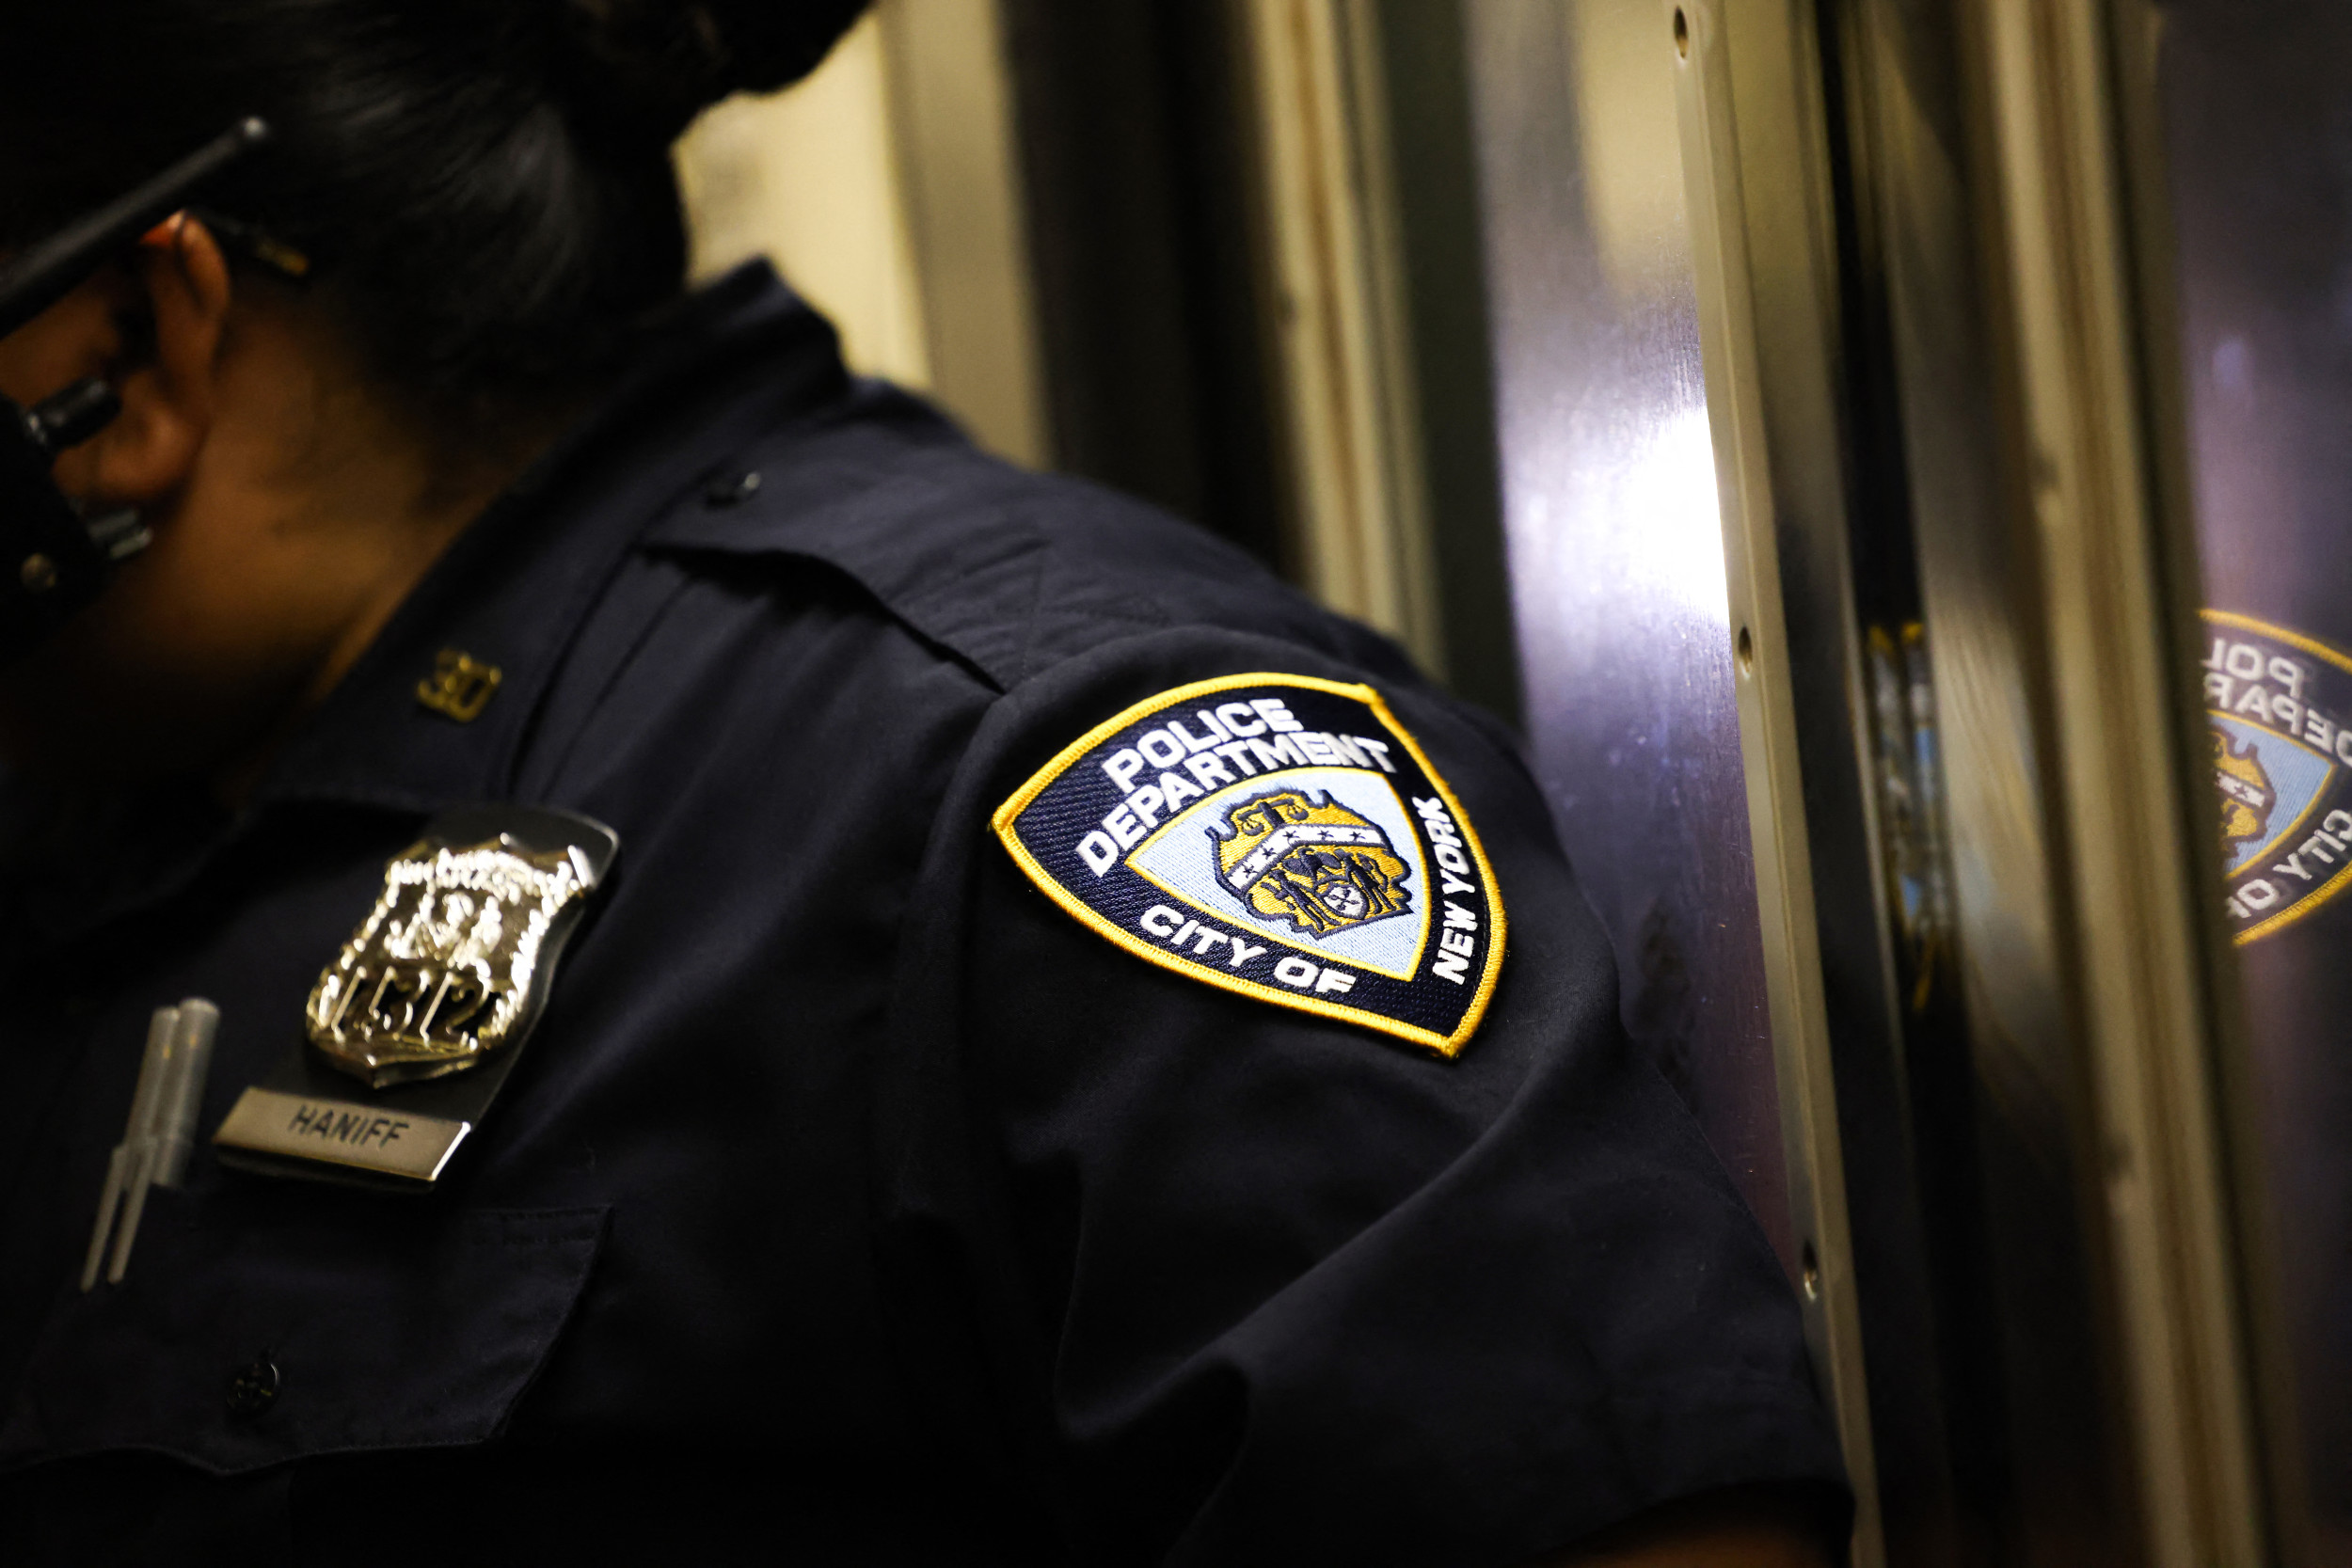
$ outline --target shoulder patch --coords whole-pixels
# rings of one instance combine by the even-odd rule
[[[1132,706],[1073,742],[994,812],[992,826],[1029,879],[1083,924],[1141,958],[1198,980],[1295,1009],[1359,1023],[1454,1056],[1477,1029],[1499,975],[1505,940],[1504,913],[1488,862],[1461,806],[1374,689],[1287,674],[1255,673],[1182,686]]]

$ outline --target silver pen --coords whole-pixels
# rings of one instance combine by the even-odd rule
[[[178,1006],[170,1055],[170,1075],[158,1123],[159,1144],[154,1183],[176,1190],[183,1180],[194,1146],[195,1132],[220,1018],[217,1006],[203,998],[189,998]]]
[[[138,1151],[146,1147],[163,1087],[164,1068],[177,1022],[177,1008],[158,1008],[151,1019],[140,1071],[135,1085],[124,1140],[113,1149],[81,1280],[81,1290],[87,1293],[95,1286],[117,1208],[137,1162]]]
[[[151,1185],[177,1187],[184,1177],[219,1022],[218,1008],[202,998],[189,998],[176,1007],[160,1008],[151,1016],[146,1049],[124,1142],[113,1150],[82,1278],[82,1291],[93,1290],[103,1259],[108,1283],[119,1283],[124,1275]],[[114,1230],[111,1259],[105,1256],[109,1228]],[[119,1227],[114,1224],[118,1203],[122,1211]]]

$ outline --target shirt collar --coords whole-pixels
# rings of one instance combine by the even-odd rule
[[[425,813],[452,801],[505,798],[522,743],[585,614],[644,530],[684,494],[706,484],[732,452],[843,396],[850,385],[833,329],[780,282],[765,262],[752,262],[696,293],[672,312],[626,382],[504,493],[443,555],[373,644],[282,753],[257,795],[255,804],[333,800]],[[498,671],[497,687],[476,718],[463,722],[420,699],[445,655]]]

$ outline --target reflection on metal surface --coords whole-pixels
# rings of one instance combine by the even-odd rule
[[[2352,1550],[2352,1063],[2344,1022],[2352,1006],[2352,898],[2327,899],[2296,876],[2282,849],[2300,853],[2306,874],[2321,864],[2308,846],[2342,788],[2325,771],[2310,716],[2288,742],[2275,699],[2287,693],[2329,721],[2352,719],[2340,650],[2352,649],[2352,539],[2344,523],[2352,493],[2352,8],[2312,1],[2254,10],[2221,0],[2177,0],[2167,7],[2160,74],[2197,528],[2212,637],[2199,652],[2222,666],[2193,671],[2245,683],[2205,691],[2208,713],[2226,712],[2236,740],[2260,755],[2280,814],[2316,778],[2319,815],[2252,858],[2225,847],[2230,925],[2251,941],[2237,949],[2249,1079],[2249,1143],[2261,1157],[2270,1271],[2249,1293],[2273,1298],[2281,1337],[2273,1466],[2296,1475],[2280,1491],[2282,1555],[2298,1563],[2343,1563]],[[2237,709],[2251,687],[2267,688],[2269,718]],[[2308,670],[2309,689],[2296,693],[2270,657]],[[2259,879],[2275,893],[2272,909],[2252,909],[2247,895]]]
[[[1480,158],[1507,534],[1530,738],[1569,853],[1620,957],[1628,1022],[1690,1103],[1795,1278],[1802,1268],[1788,1202],[1758,937],[1717,511],[1687,235],[1678,204],[1624,207],[1610,191],[1648,191],[1662,166],[1678,189],[1673,63],[1655,0],[1489,0],[1465,8]],[[1579,98],[1581,82],[1610,82],[1609,129],[1593,130],[1599,107]]]
[[[2138,1560],[2186,1567],[2263,1560],[2232,1198],[2216,1099],[2208,855],[2197,725],[2176,680],[2193,588],[2166,460],[2165,336],[2137,312],[2152,282],[2136,6],[2086,0],[2006,0],[1991,6],[1864,5],[1875,62],[1891,71],[1873,84],[1888,177],[1880,181],[1928,629],[1935,641],[1964,990],[1982,1117],[1979,1131],[2008,1402],[2003,1425],[2015,1554],[2036,1561]]]
[[[1931,1296],[1933,1358],[1915,1386],[1927,1417],[1909,1485],[1921,1513],[1904,1524],[1917,1561],[2063,1568],[2137,1561],[2138,1530],[2104,1289],[2102,1165],[2070,989],[2059,838],[2042,792],[2058,733],[2046,708],[2034,525],[2003,484],[2014,388],[1985,214],[1999,208],[1986,182],[1984,8],[1961,0],[1849,0],[1839,10],[1864,290],[1879,312],[1888,409],[1874,446],[1898,474],[1876,528],[1908,539],[1933,673],[1949,880],[1951,983],[1912,1024],[1903,1061],[1919,1192],[1919,1242]],[[1949,1501],[1931,1503],[1939,1467]]]
[[[2252,618],[2208,610],[2201,683],[2211,732],[2228,920],[2239,944],[2272,935],[2314,913],[2352,882],[2352,734],[2339,721],[2352,715],[2352,658],[2324,643]]]
[[[1914,620],[1894,633],[1874,625],[1867,635],[1875,772],[1884,866],[1909,979],[1907,1008],[1915,1014],[1926,1011],[1948,956],[1952,916],[1942,822],[1942,766],[1937,741],[1933,694],[1923,625]]]
[[[1672,608],[1687,625],[1720,625],[1724,619],[1726,596],[1719,507],[1711,438],[1704,404],[1664,414],[1655,429],[1618,452],[1615,471],[1595,477],[1603,505],[1618,515],[1642,521],[1623,548],[1621,583],[1629,591]]]

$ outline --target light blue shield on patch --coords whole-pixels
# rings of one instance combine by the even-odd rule
[[[2312,812],[2335,771],[2335,760],[2295,739],[2232,716],[2210,714],[2215,730],[2226,741],[2226,751],[2217,754],[2217,783],[2221,794],[2226,833],[2233,819],[2256,823],[2256,833],[2226,842],[2225,876],[2248,869],[2291,836]]]
[[[1125,858],[1130,869],[1213,920],[1236,924],[1295,949],[1333,957],[1406,981],[1416,974],[1427,938],[1433,899],[1429,871],[1406,805],[1380,774],[1349,768],[1305,768],[1265,772],[1206,796],[1161,826]],[[1332,912],[1311,910],[1316,921],[1268,911],[1271,896],[1250,895],[1287,858],[1295,864],[1300,853],[1345,873],[1348,860],[1385,853],[1406,868],[1391,886],[1370,890],[1385,903],[1367,906],[1365,890],[1335,878]],[[1317,820],[1288,825],[1269,819],[1261,837],[1250,839],[1252,804],[1278,800],[1301,802]]]

